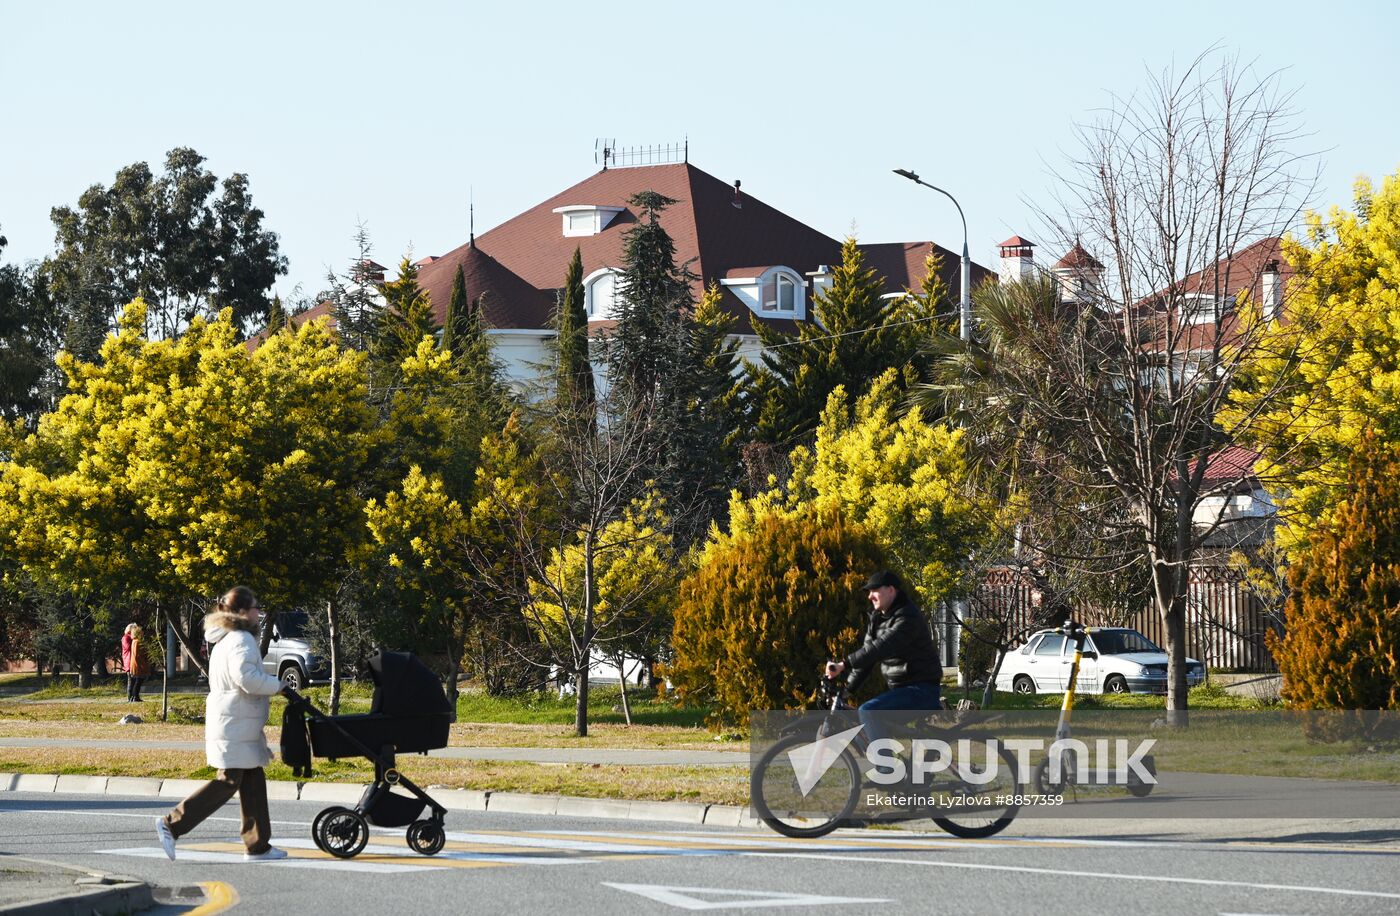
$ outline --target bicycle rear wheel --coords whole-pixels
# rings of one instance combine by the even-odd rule
[[[819,760],[800,752],[815,740],[807,735],[790,735],[778,741],[764,753],[755,767],[751,777],[751,804],[757,817],[777,833],[794,838],[811,838],[823,836],[838,828],[856,807],[861,786],[861,772],[855,758],[847,748],[833,761]]]
[[[1001,832],[1013,821],[1019,809],[1018,796],[1026,791],[1018,776],[1016,757],[994,739],[971,737],[952,742],[953,758],[948,771],[932,789],[947,802],[939,805],[943,815],[932,818],[936,825],[952,835],[963,838],[986,838]]]

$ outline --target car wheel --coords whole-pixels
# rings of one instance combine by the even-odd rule
[[[306,677],[300,666],[294,662],[283,667],[280,675],[280,679],[284,685],[298,691],[304,689],[306,682]]]
[[[1124,677],[1120,675],[1112,675],[1104,681],[1104,692],[1111,694],[1126,694],[1130,692],[1129,687]]]
[[[1013,690],[1015,694],[1028,695],[1036,693],[1036,688],[1032,679],[1026,675],[1018,675],[1013,682]]]

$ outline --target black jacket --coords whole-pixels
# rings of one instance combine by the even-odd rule
[[[885,614],[872,610],[863,645],[845,658],[849,672],[847,678],[848,688],[853,692],[869,675],[877,662],[890,689],[923,682],[938,684],[942,675],[937,649],[926,616],[907,597],[900,595],[893,606]]]

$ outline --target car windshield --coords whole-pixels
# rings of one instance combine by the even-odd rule
[[[1110,630],[1093,633],[1091,639],[1098,652],[1103,655],[1115,655],[1142,652],[1162,652],[1162,650],[1141,633],[1133,630]]]
[[[306,618],[304,612],[292,611],[278,614],[275,623],[279,637],[300,639],[305,637]]]

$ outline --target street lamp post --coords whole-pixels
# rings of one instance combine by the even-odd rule
[[[894,173],[948,197],[956,207],[963,225],[964,241],[961,260],[959,314],[959,335],[965,345],[971,341],[970,264],[966,218],[959,203],[950,192],[921,180],[917,174],[908,169],[893,169]],[[968,609],[966,599],[960,599],[953,602],[952,613],[954,620],[945,622],[945,660],[950,664],[957,665],[957,644],[959,640],[961,623],[966,619]]]
[[[959,313],[959,326],[960,338],[965,341],[971,340],[970,267],[967,226],[961,206],[952,194],[943,189],[925,182],[913,171],[905,169],[893,169],[894,173],[932,190],[942,194],[950,199],[956,207],[963,225],[964,237],[961,260]]]

